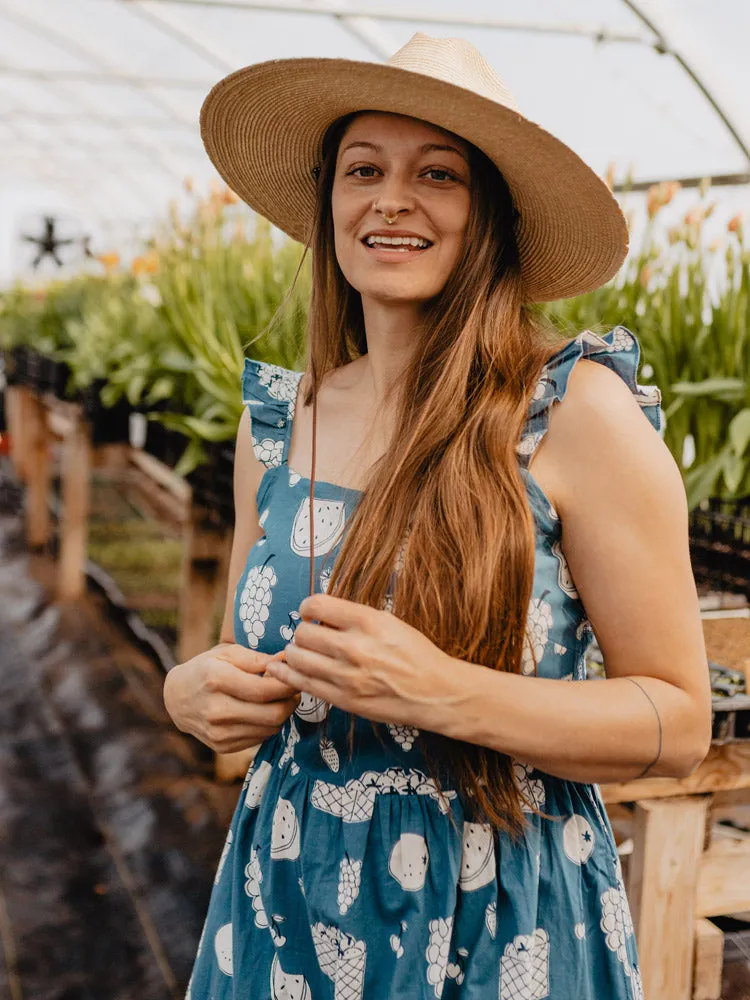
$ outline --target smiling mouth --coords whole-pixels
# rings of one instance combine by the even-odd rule
[[[366,248],[378,251],[383,251],[393,254],[421,253],[430,248],[433,244],[428,240],[421,237],[411,236],[392,236],[368,235],[361,241]]]

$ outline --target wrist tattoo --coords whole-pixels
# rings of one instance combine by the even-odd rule
[[[651,705],[656,715],[658,726],[658,748],[656,756],[647,766],[642,773],[638,775],[636,780],[645,776],[652,767],[657,763],[661,756],[662,750],[662,725],[658,710],[652,699],[648,693],[638,681],[631,677],[625,677],[624,679],[629,680],[637,686],[647,698]]]

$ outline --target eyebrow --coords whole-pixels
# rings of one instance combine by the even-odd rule
[[[448,144],[427,143],[421,146],[420,151],[423,154],[430,152],[452,152],[460,156],[468,162],[467,156],[458,147]],[[374,143],[362,140],[351,142],[341,150],[342,154],[350,149],[358,147],[371,149],[375,152],[382,152],[382,146]]]

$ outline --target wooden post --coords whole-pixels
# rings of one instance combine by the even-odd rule
[[[708,804],[708,797],[695,797],[637,801],[635,809],[634,849],[630,860],[628,894],[637,940],[645,1000],[692,1000],[693,959],[695,934],[694,921],[695,902]]]
[[[28,450],[29,406],[33,405],[30,401],[32,397],[31,391],[27,386],[19,385],[9,386],[7,392],[9,406],[8,410],[9,430],[11,434],[11,455],[16,474],[21,482],[25,482],[27,477]]]
[[[79,415],[63,442],[61,485],[62,498],[59,535],[59,555],[57,571],[57,597],[61,600],[74,600],[80,598],[85,590],[85,567],[87,554],[91,456],[90,429],[86,421]]]
[[[23,463],[27,481],[26,502],[26,533],[28,546],[32,549],[44,547],[49,541],[51,532],[49,507],[50,472],[51,460],[50,437],[47,426],[44,405],[39,397],[27,391],[24,404]]]
[[[223,584],[220,571],[224,558],[224,549],[226,542],[226,529],[213,526],[202,509],[192,506],[185,527],[183,565],[178,630],[178,658],[181,663],[211,647],[214,641],[215,610],[217,602],[217,591]]]
[[[695,953],[692,1000],[721,1000],[724,944],[724,934],[717,926],[707,919],[700,919],[695,922]]]

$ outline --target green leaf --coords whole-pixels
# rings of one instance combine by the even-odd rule
[[[729,440],[734,451],[737,456],[743,456],[750,442],[750,408],[746,407],[734,416],[729,425],[728,430]]]

